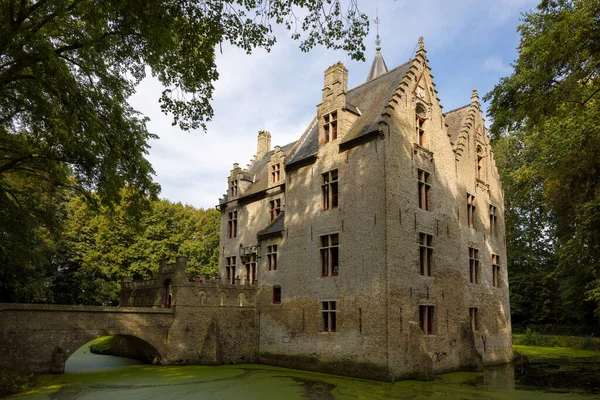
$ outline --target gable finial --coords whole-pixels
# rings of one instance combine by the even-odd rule
[[[379,28],[380,20],[378,16],[378,10],[376,7],[376,18],[373,22],[375,25],[376,23],[377,32],[376,39],[375,44],[376,42],[376,51],[380,51],[381,49],[380,43],[381,43],[379,35]]]
[[[474,88],[472,92],[471,99],[472,104],[478,104],[479,102],[479,98],[476,87]]]
[[[425,49],[424,48],[424,43],[423,36],[421,36],[420,38],[419,36],[418,47],[419,45],[419,50]]]

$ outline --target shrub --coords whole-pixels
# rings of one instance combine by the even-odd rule
[[[94,341],[94,343],[90,345],[90,351],[95,354],[107,355],[111,355],[111,348],[112,344],[113,336],[105,336]]]
[[[36,376],[25,368],[19,367],[0,367],[0,397],[8,396],[14,394],[20,393],[32,389],[36,382]]]

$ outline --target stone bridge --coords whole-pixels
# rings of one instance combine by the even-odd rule
[[[47,372],[62,373],[67,359],[75,350],[92,340],[101,336],[114,335],[120,348],[118,352],[122,355],[138,358],[165,364],[169,363],[168,347],[169,339],[169,330],[174,320],[174,309],[135,307],[60,306],[56,305],[21,304],[0,304],[0,364],[24,366],[35,372]]]

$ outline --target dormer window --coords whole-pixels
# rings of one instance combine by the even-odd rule
[[[337,139],[337,111],[332,112],[324,116],[324,135],[323,139],[324,143]]]
[[[276,183],[278,183],[280,179],[280,168],[281,164],[280,163],[276,163],[271,166],[271,180],[273,184]]]
[[[232,180],[230,184],[230,189],[231,197],[237,197],[238,195],[238,181],[236,180]]]
[[[425,131],[424,126],[426,118],[426,110],[422,105],[418,104],[416,108],[415,121],[416,131],[416,135],[417,143],[422,147],[426,147],[426,142]]]

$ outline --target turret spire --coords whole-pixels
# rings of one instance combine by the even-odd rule
[[[380,52],[381,48],[381,43],[379,35],[379,27],[380,21],[378,17],[378,10],[377,15],[375,20],[373,21],[376,25],[377,29],[376,44],[376,53],[369,73],[366,82],[368,82],[388,72],[387,66]]]

